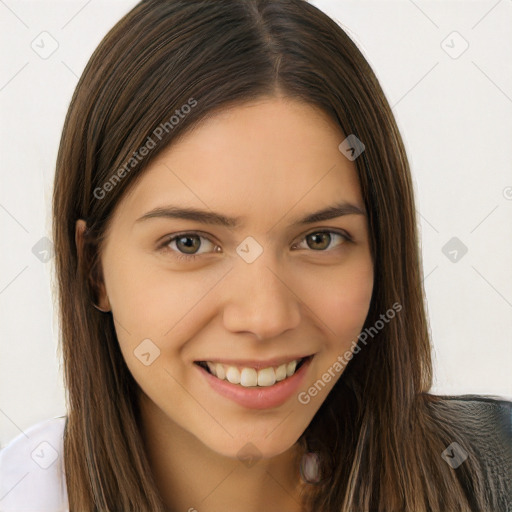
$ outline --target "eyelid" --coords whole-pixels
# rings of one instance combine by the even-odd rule
[[[339,235],[343,237],[348,241],[353,241],[353,239],[351,235],[346,231],[342,229],[338,228],[317,228],[311,230],[303,235],[301,235],[301,240],[312,234],[321,233],[333,233]],[[320,252],[326,252],[324,251],[317,251]]]
[[[188,235],[195,236],[205,239],[216,246],[219,246],[209,238],[211,236],[199,231],[185,231],[166,236],[163,241],[157,248],[161,250],[169,250],[174,253],[178,259],[186,259],[191,260],[204,254],[213,254],[214,252],[187,254],[169,248],[168,245],[181,237]],[[349,233],[338,228],[317,228],[311,230],[300,236],[299,241],[293,243],[292,247],[294,247],[304,240],[308,236],[312,234],[325,233],[334,234],[340,236],[345,239],[345,242],[352,242],[353,240]],[[311,250],[311,252],[325,253],[330,252],[335,249],[331,249],[327,250],[323,250],[315,251]]]
[[[215,246],[218,244],[211,240],[210,236],[205,233],[198,231],[184,231],[174,234],[165,236],[162,243],[157,247],[160,249],[169,249],[168,245],[178,239],[187,235],[194,236],[207,240],[210,243]],[[193,258],[194,256],[198,256],[202,254],[208,254],[208,252],[204,253],[188,254],[183,253],[170,249],[172,252],[176,253],[181,256]]]

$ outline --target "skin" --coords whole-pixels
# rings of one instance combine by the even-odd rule
[[[301,487],[297,441],[342,373],[338,372],[308,404],[300,404],[295,394],[282,406],[264,410],[247,409],[214,392],[192,362],[212,358],[264,359],[298,353],[315,354],[299,392],[308,389],[351,345],[363,328],[373,289],[373,268],[366,215],[353,214],[294,228],[293,220],[344,200],[365,209],[355,165],[337,147],[347,137],[324,112],[308,104],[280,97],[271,97],[225,110],[202,123],[160,154],[133,188],[120,201],[114,213],[101,256],[103,274],[98,305],[113,312],[120,347],[128,367],[141,389],[140,404],[143,420],[145,445],[158,487],[169,510],[209,512],[233,509],[233,504],[245,512],[265,510],[299,511]],[[208,209],[230,216],[242,216],[246,222],[239,228],[229,228],[188,220],[164,218],[135,221],[153,208],[170,204]],[[166,250],[157,248],[169,235],[201,231],[195,261],[180,261],[175,256],[194,252],[176,241],[169,243]],[[236,247],[249,235],[263,247],[263,253],[250,265],[236,253]],[[160,350],[160,355],[147,367],[133,352],[148,337]],[[250,441],[259,451],[259,460],[249,468],[236,455]],[[308,237],[321,229],[346,232],[354,239],[350,242],[335,234],[320,243]],[[78,220],[76,233],[79,246],[85,221]]]

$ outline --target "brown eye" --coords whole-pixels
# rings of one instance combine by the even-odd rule
[[[206,237],[198,233],[188,232],[175,235],[167,239],[159,248],[164,251],[169,252],[179,260],[192,260],[204,253],[213,252],[223,252],[218,246]],[[312,250],[316,252],[327,252],[332,249],[347,242],[352,240],[350,236],[343,233],[330,230],[325,230],[321,231],[316,231],[305,235],[300,244],[294,244],[293,248],[303,248]],[[206,242],[206,250],[199,252],[204,246]],[[304,240],[308,246],[303,246]],[[210,251],[208,251],[208,244],[210,244]],[[332,243],[337,240],[338,244]]]
[[[314,233],[307,236],[305,240],[308,240],[308,246],[313,249],[318,249],[322,250],[327,248],[331,241],[331,237],[329,233],[325,232],[319,233]]]
[[[217,246],[209,239],[197,233],[181,233],[166,239],[166,241],[162,244],[161,249],[167,252],[171,252],[173,256],[179,259],[194,259],[195,257],[208,252],[216,252]],[[206,249],[201,252],[197,251],[202,248]],[[208,251],[208,245],[210,245],[210,251]]]
[[[347,242],[347,241],[351,241],[350,237],[344,234],[333,231],[317,231],[309,234],[305,236],[303,240],[305,240],[307,244],[307,247],[302,246],[302,248],[308,248],[314,251],[319,252],[326,252],[333,241],[334,240],[338,239],[339,243],[336,245],[341,245]],[[300,247],[301,244],[298,244],[297,247]]]
[[[186,254],[193,254],[197,251],[201,244],[199,235],[184,235],[176,238],[176,246],[178,249]]]

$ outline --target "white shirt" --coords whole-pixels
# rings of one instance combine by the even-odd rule
[[[69,512],[63,461],[63,436],[66,417],[62,416],[40,422],[32,426],[19,435],[0,451],[0,512]]]

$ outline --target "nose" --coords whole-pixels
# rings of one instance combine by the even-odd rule
[[[253,334],[260,340],[277,337],[289,330],[297,327],[300,322],[300,301],[289,284],[283,272],[279,270],[279,266],[274,264],[270,268],[268,259],[262,256],[250,264],[240,261],[230,273],[229,281],[227,285],[228,292],[223,314],[224,327],[231,332],[249,332]]]

